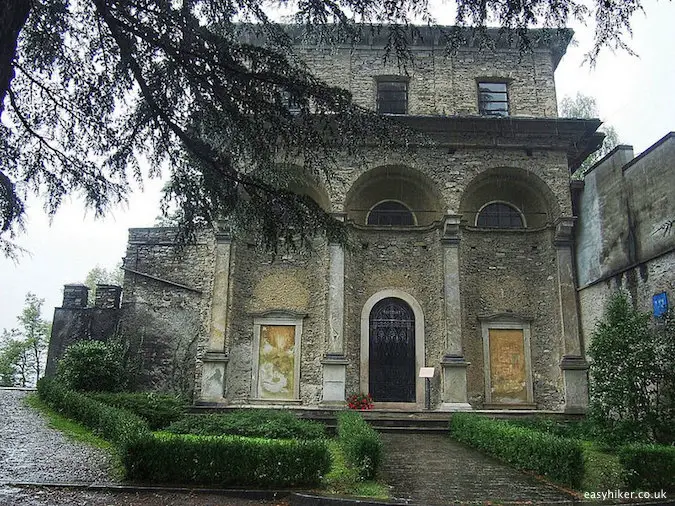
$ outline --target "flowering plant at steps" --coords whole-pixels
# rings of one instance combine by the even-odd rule
[[[356,410],[369,410],[373,408],[373,400],[370,394],[359,393],[355,393],[348,396],[347,400],[348,408]]]

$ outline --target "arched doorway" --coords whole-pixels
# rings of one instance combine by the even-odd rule
[[[370,311],[369,320],[369,391],[375,402],[416,402],[416,375],[415,318],[413,310],[404,300],[393,297],[381,299]]]

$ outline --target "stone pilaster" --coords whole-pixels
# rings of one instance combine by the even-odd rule
[[[344,249],[341,244],[331,244],[328,246],[329,254],[328,297],[327,310],[327,351],[322,361],[323,369],[323,388],[322,403],[336,403],[340,404],[345,401],[346,367],[348,363],[344,353],[344,290],[345,260]],[[344,215],[335,215],[336,219],[344,220]]]
[[[588,405],[588,364],[583,356],[581,343],[576,289],[572,248],[573,248],[573,229],[575,218],[569,217],[561,217],[556,223],[554,242],[556,249],[557,270],[561,328],[563,343],[564,355],[560,364],[563,374],[563,379],[565,391],[565,412],[585,412]]]
[[[205,402],[223,402],[225,398],[226,372],[228,360],[226,336],[227,314],[229,290],[231,243],[229,234],[220,233],[216,235],[214,278],[211,299],[211,316],[208,346],[202,361],[202,379],[200,401]]]
[[[461,338],[461,310],[459,264],[459,225],[461,216],[447,214],[445,218],[443,237],[444,297],[445,343],[445,353],[441,362],[442,376],[441,410],[467,410],[472,408],[468,403],[466,367],[470,364],[464,360]]]

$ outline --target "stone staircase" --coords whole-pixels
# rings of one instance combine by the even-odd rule
[[[394,433],[447,433],[450,419],[453,413],[436,411],[415,411],[373,409],[371,410],[359,411],[367,422],[377,430],[381,432]],[[535,415],[567,420],[578,419],[580,415],[567,414],[556,412],[551,412],[524,410],[476,410],[474,413],[495,418],[505,418],[510,419],[521,418]],[[330,432],[335,432],[337,425],[337,413],[341,410],[327,409],[311,409],[294,406],[285,408],[295,412],[300,418],[322,422]],[[261,407],[227,406],[204,406],[198,405],[190,407],[190,412],[197,414],[216,413],[226,413],[230,411],[242,409],[257,409]]]

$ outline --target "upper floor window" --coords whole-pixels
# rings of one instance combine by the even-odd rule
[[[377,112],[389,114],[407,114],[408,98],[408,84],[407,80],[392,78],[389,79],[383,78],[377,80]]]
[[[509,116],[507,84],[503,82],[478,82],[479,113],[482,115],[491,116]]]
[[[404,204],[397,201],[388,200],[376,204],[370,211],[367,218],[367,225],[398,226],[411,226],[415,225],[415,217],[412,211]]]
[[[507,229],[524,228],[524,221],[522,215],[518,209],[508,203],[500,202],[494,202],[486,205],[479,211],[476,221],[476,226],[484,228],[494,228]]]

